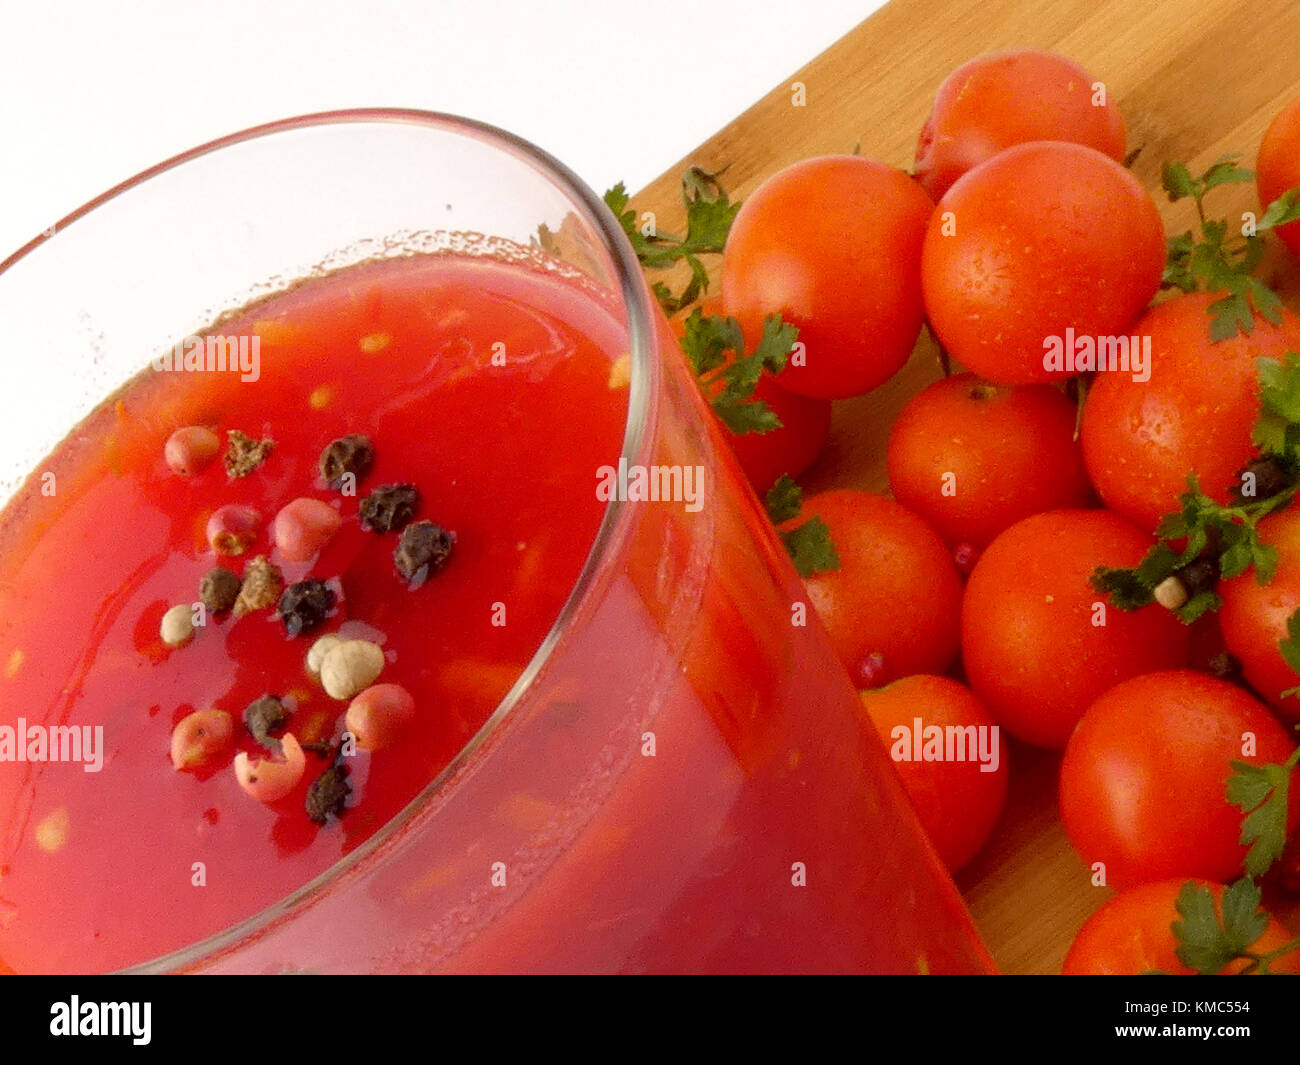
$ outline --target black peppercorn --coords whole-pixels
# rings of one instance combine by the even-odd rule
[[[360,522],[363,529],[379,533],[402,530],[413,520],[419,504],[419,493],[413,485],[402,483],[382,485],[373,491],[360,503]]]
[[[324,824],[331,815],[336,817],[341,815],[345,802],[351,791],[348,781],[349,769],[344,765],[336,763],[324,771],[309,787],[305,802],[308,817],[314,822]]]
[[[335,602],[335,594],[323,580],[309,579],[292,585],[285,589],[279,599],[278,612],[288,635],[292,637],[316,627],[333,609]]]
[[[346,475],[351,474],[355,483],[364,478],[373,465],[375,454],[370,439],[360,434],[351,434],[332,441],[322,452],[319,462],[321,476],[334,490],[340,488]]]
[[[283,727],[291,715],[278,697],[267,694],[248,704],[243,713],[243,721],[249,732],[258,743],[277,754],[282,750],[280,740],[271,734]]]
[[[230,610],[237,600],[241,586],[241,579],[232,571],[222,566],[217,566],[210,570],[201,580],[199,586],[199,599],[209,613],[218,614]]]
[[[1208,664],[1210,673],[1220,679],[1237,683],[1242,680],[1241,661],[1229,652],[1223,651],[1215,655]]]
[[[414,590],[444,567],[451,554],[455,540],[455,535],[431,521],[420,521],[406,526],[394,555],[395,568]]]
[[[1200,558],[1178,571],[1177,575],[1189,593],[1192,594],[1212,588],[1217,580],[1217,567],[1212,560],[1205,558]]]
[[[1285,466],[1273,457],[1262,457],[1249,462],[1239,473],[1232,491],[1236,497],[1248,501],[1267,499],[1289,487],[1293,480]],[[1246,473],[1251,475],[1250,479],[1245,478]]]

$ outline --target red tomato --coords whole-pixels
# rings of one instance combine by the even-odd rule
[[[982,848],[992,832],[1005,803],[1008,776],[1007,753],[999,728],[977,698],[962,684],[943,676],[913,675],[860,695],[865,713],[888,750],[928,836],[949,869],[955,871],[967,864]]]
[[[832,413],[830,401],[800,396],[781,388],[776,377],[765,371],[754,389],[754,398],[767,404],[781,421],[781,428],[765,433],[734,434],[723,425],[724,432],[733,451],[752,486],[761,496],[784,473],[796,478],[813,463],[823,449],[829,434]],[[711,298],[701,304],[700,309],[705,316],[724,314],[720,298]],[[687,313],[669,320],[674,333],[681,340]],[[716,378],[709,394],[716,394],[724,385]]]
[[[932,112],[922,129],[913,171],[920,183],[936,202],[961,175],[1006,148],[1031,141],[1066,141],[1086,145],[1122,163],[1126,144],[1124,121],[1108,96],[1102,104],[1095,104],[1094,80],[1077,62],[1052,52],[1025,50],[980,55],[954,70],[939,87]]]
[[[1177,510],[1189,471],[1198,473],[1202,490],[1223,504],[1229,501],[1229,489],[1238,483],[1237,474],[1256,454],[1250,435],[1259,413],[1259,388],[1256,358],[1280,358],[1287,350],[1300,349],[1300,319],[1285,311],[1281,327],[1257,317],[1251,334],[1213,343],[1210,338],[1207,306],[1223,295],[1199,293],[1175,297],[1153,308],[1132,327],[1133,335],[1151,338],[1150,380],[1136,381],[1127,373],[1100,373],[1094,379],[1085,404],[1081,435],[1085,460],[1093,482],[1107,506],[1124,514],[1145,531],[1153,532],[1162,515]]]
[[[1173,975],[1192,975],[1194,971],[1183,965],[1176,953],[1178,942],[1172,930],[1174,922],[1182,920],[1175,905],[1186,879],[1176,879],[1141,885],[1112,897],[1087,920],[1073,941],[1062,968],[1063,975],[1139,975],[1155,971]],[[1277,921],[1270,918],[1266,931],[1249,947],[1258,954],[1280,949],[1294,937]],[[1281,956],[1270,965],[1270,970],[1279,973],[1300,973],[1300,952]],[[1211,890],[1221,921],[1223,885],[1197,881]],[[1242,960],[1231,964],[1221,971],[1227,973],[1239,972],[1248,962]]]
[[[1167,255],[1162,225],[1155,203],[1132,174],[1113,160],[1086,146],[1053,142],[1032,142],[1007,149],[964,175],[950,188],[931,218],[923,249],[922,274],[925,309],[938,339],[960,364],[990,380],[1012,384],[1048,381],[1072,376],[1069,370],[1050,368],[1044,363],[1054,344],[1067,345],[1071,328],[1076,338],[1122,336],[1158,289]]]
[[[962,608],[962,652],[968,682],[1000,724],[1024,741],[1049,748],[1063,748],[1076,724],[1092,701],[1118,682],[1143,673],[1184,666],[1188,654],[1189,634],[1173,615],[1155,603],[1130,613],[1111,607],[1091,585],[1090,576],[1098,566],[1131,567],[1141,559],[1152,541],[1121,517],[1105,510],[1062,510],[1028,517],[1005,531],[982,554],[967,583]]]
[[[1217,589],[1223,600],[1219,613],[1219,623],[1227,648],[1240,660],[1245,678],[1260,695],[1290,719],[1300,720],[1300,699],[1295,696],[1281,697],[1283,691],[1300,686],[1300,678],[1282,657],[1278,643],[1288,635],[1287,620],[1300,606],[1300,505],[1294,504],[1259,521],[1257,529],[1260,540],[1276,549],[1278,560],[1277,568],[1269,585],[1259,586],[1252,570],[1239,577],[1219,582]]]
[[[796,524],[816,515],[826,522],[840,560],[840,569],[814,575],[804,580],[812,605],[828,631],[840,659],[862,689],[917,673],[944,673],[957,656],[962,583],[951,556],[938,536],[919,518],[893,500],[860,491],[835,490],[808,497]]]
[[[1300,98],[1284,108],[1275,118],[1265,133],[1257,157],[1257,185],[1261,203],[1265,207],[1290,189],[1300,187]],[[1278,229],[1277,233],[1293,253],[1300,255],[1300,222],[1294,222]]]
[[[1256,764],[1284,762],[1294,748],[1287,732],[1258,700],[1234,685],[1190,670],[1150,673],[1121,682],[1091,704],[1067,745],[1060,776],[1060,811],[1067,836],[1086,863],[1104,862],[1108,885],[1121,887],[1173,877],[1202,877],[1230,882],[1240,876],[1247,848],[1239,843],[1243,813],[1227,801],[1225,790],[1233,759]],[[1242,753],[1248,736],[1253,738],[1254,754]]]
[[[733,225],[724,250],[722,276],[726,312],[739,320],[750,345],[759,337],[765,317],[776,312],[797,327],[804,352],[781,375],[783,387],[804,395],[829,399],[863,394],[888,379],[906,362],[918,337],[923,315],[920,286],[920,249],[933,204],[916,183],[900,170],[855,156],[828,156],[801,161],[776,173],[746,200]]]
[[[1033,513],[1088,505],[1093,499],[1078,442],[1074,440],[1076,408],[1061,392],[1045,384],[1014,387],[989,384],[970,374],[960,374],[935,382],[911,400],[898,417],[889,437],[887,456],[890,487],[896,499],[925,519],[951,546],[966,543],[982,549],[1006,528]]]

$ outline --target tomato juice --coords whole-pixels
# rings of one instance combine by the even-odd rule
[[[218,323],[220,335],[256,337],[261,372],[148,370],[93,412],[28,480],[0,523],[0,723],[103,727],[102,768],[90,773],[80,761],[0,761],[0,962],[13,971],[98,971],[138,965],[217,935],[218,939],[156,965],[190,971],[987,971],[991,963],[914,816],[881,746],[859,726],[854,692],[685,368],[670,354],[656,369],[637,454],[657,468],[693,472],[701,499],[627,503],[602,533],[601,468],[618,467],[629,410],[628,329],[599,289],[534,267],[447,254],[364,264],[308,281]],[[274,693],[293,711],[283,731],[329,748],[342,737],[346,702],[330,697],[303,663],[314,638],[332,632],[379,643],[385,656],[379,681],[402,684],[414,697],[416,715],[393,748],[347,756],[350,792],[339,815],[317,824],[304,812],[304,792],[329,761],[308,751],[306,775],[286,798],[263,804],[241,790],[229,758],[261,751],[240,717],[250,702]],[[265,555],[289,584],[311,577],[334,581],[339,601],[318,628],[289,639],[274,608],[207,618],[182,647],[163,644],[158,625],[169,605],[188,603],[215,560],[205,529],[212,512],[231,503],[255,508],[263,521],[233,570]],[[419,488],[420,514],[456,534],[446,568],[413,589],[394,572],[395,536],[361,528],[358,503],[373,487],[398,481]],[[183,425],[275,441],[262,465],[233,479],[219,460],[194,476],[178,476],[164,461],[164,441]],[[289,563],[268,537],[275,512],[304,495],[336,507],[342,524],[317,557]],[[172,728],[195,710],[228,710],[235,743],[216,763],[178,772],[168,755]],[[352,496],[331,488],[316,467],[323,447],[348,433],[370,437],[376,458]],[[673,352],[667,322],[657,322],[659,351]],[[527,669],[528,686],[501,702]],[[595,540],[599,565],[583,567]]]
[[[592,492],[594,457],[617,459],[626,416],[626,384],[611,391],[609,374],[625,343],[612,314],[560,278],[480,260],[441,256],[368,265],[307,284],[220,325],[220,335],[256,338],[261,372],[147,370],[75,431],[37,472],[54,474],[56,491],[47,497],[36,475],[11,507],[0,533],[0,641],[5,670],[1,721],[103,727],[103,770],[62,762],[0,762],[0,960],[18,970],[104,970],[137,963],[217,932],[297,889],[383,825],[444,767],[500,703],[556,618],[592,543],[603,509]],[[346,704],[330,698],[303,668],[311,638],[343,625],[374,636],[388,659],[381,680],[401,682],[417,699],[416,721],[397,749],[357,754],[351,773],[355,803],[334,823],[316,826],[303,813],[306,780],[283,801],[265,806],[242,793],[226,759],[205,772],[176,772],[167,757],[171,727],[189,712],[215,707],[232,713],[241,750],[259,750],[238,721],[244,706],[268,692],[294,701],[290,730],[302,741],[329,739]],[[288,640],[274,610],[208,619],[188,645],[169,650],[158,637],[159,621],[168,604],[195,601],[200,578],[217,561],[203,534],[210,513],[229,502],[253,506],[266,521],[241,557],[222,561],[236,572],[259,553],[280,564],[286,583],[309,575],[341,580],[343,601],[318,631]],[[408,481],[422,494],[421,513],[456,533],[455,553],[443,572],[413,591],[393,571],[395,537],[361,530],[357,503],[373,486]],[[186,424],[274,439],[271,457],[249,476],[231,480],[219,460],[194,477],[176,476],[163,461],[163,441]],[[302,495],[337,505],[344,524],[313,563],[282,562],[266,531],[279,507]],[[350,498],[324,484],[316,464],[324,446],[347,433],[364,433],[374,442],[375,464]]]

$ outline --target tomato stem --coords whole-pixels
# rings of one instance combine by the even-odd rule
[[[1261,954],[1249,951],[1243,951],[1240,956],[1251,959],[1251,964],[1241,971],[1240,975],[1271,975],[1269,968],[1270,963],[1279,957],[1300,948],[1300,936],[1279,947],[1266,953]]]

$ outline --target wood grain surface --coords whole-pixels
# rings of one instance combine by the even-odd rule
[[[1238,153],[1250,168],[1261,136],[1271,117],[1300,92],[1300,4],[1293,0],[895,0],[799,71],[793,72],[762,99],[632,199],[637,210],[654,210],[663,229],[681,231],[680,172],[690,164],[726,170],[725,183],[733,197],[743,198],[776,169],[805,157],[853,151],[904,168],[910,166],[918,134],[939,84],[952,69],[975,54],[1007,48],[1045,48],[1068,54],[1106,85],[1127,123],[1130,149],[1142,149],[1132,168],[1158,199],[1170,233],[1189,229],[1194,220],[1190,205],[1170,205],[1159,189],[1162,162],[1181,158],[1198,171],[1223,154]],[[1094,886],[1062,833],[1054,797],[1060,756],[1013,744],[1011,800],[988,848],[957,878],[981,932],[1004,972],[1056,973],[1077,929],[1111,892]],[[935,346],[924,333],[910,361],[889,383],[865,397],[836,403],[831,442],[818,464],[801,480],[810,491],[840,486],[887,491],[883,445],[900,406],[939,373]],[[1300,272],[1274,247],[1262,268],[1296,310]],[[1217,216],[1256,208],[1253,186],[1222,188],[1211,202]],[[804,85],[805,106],[794,106],[794,83]]]

